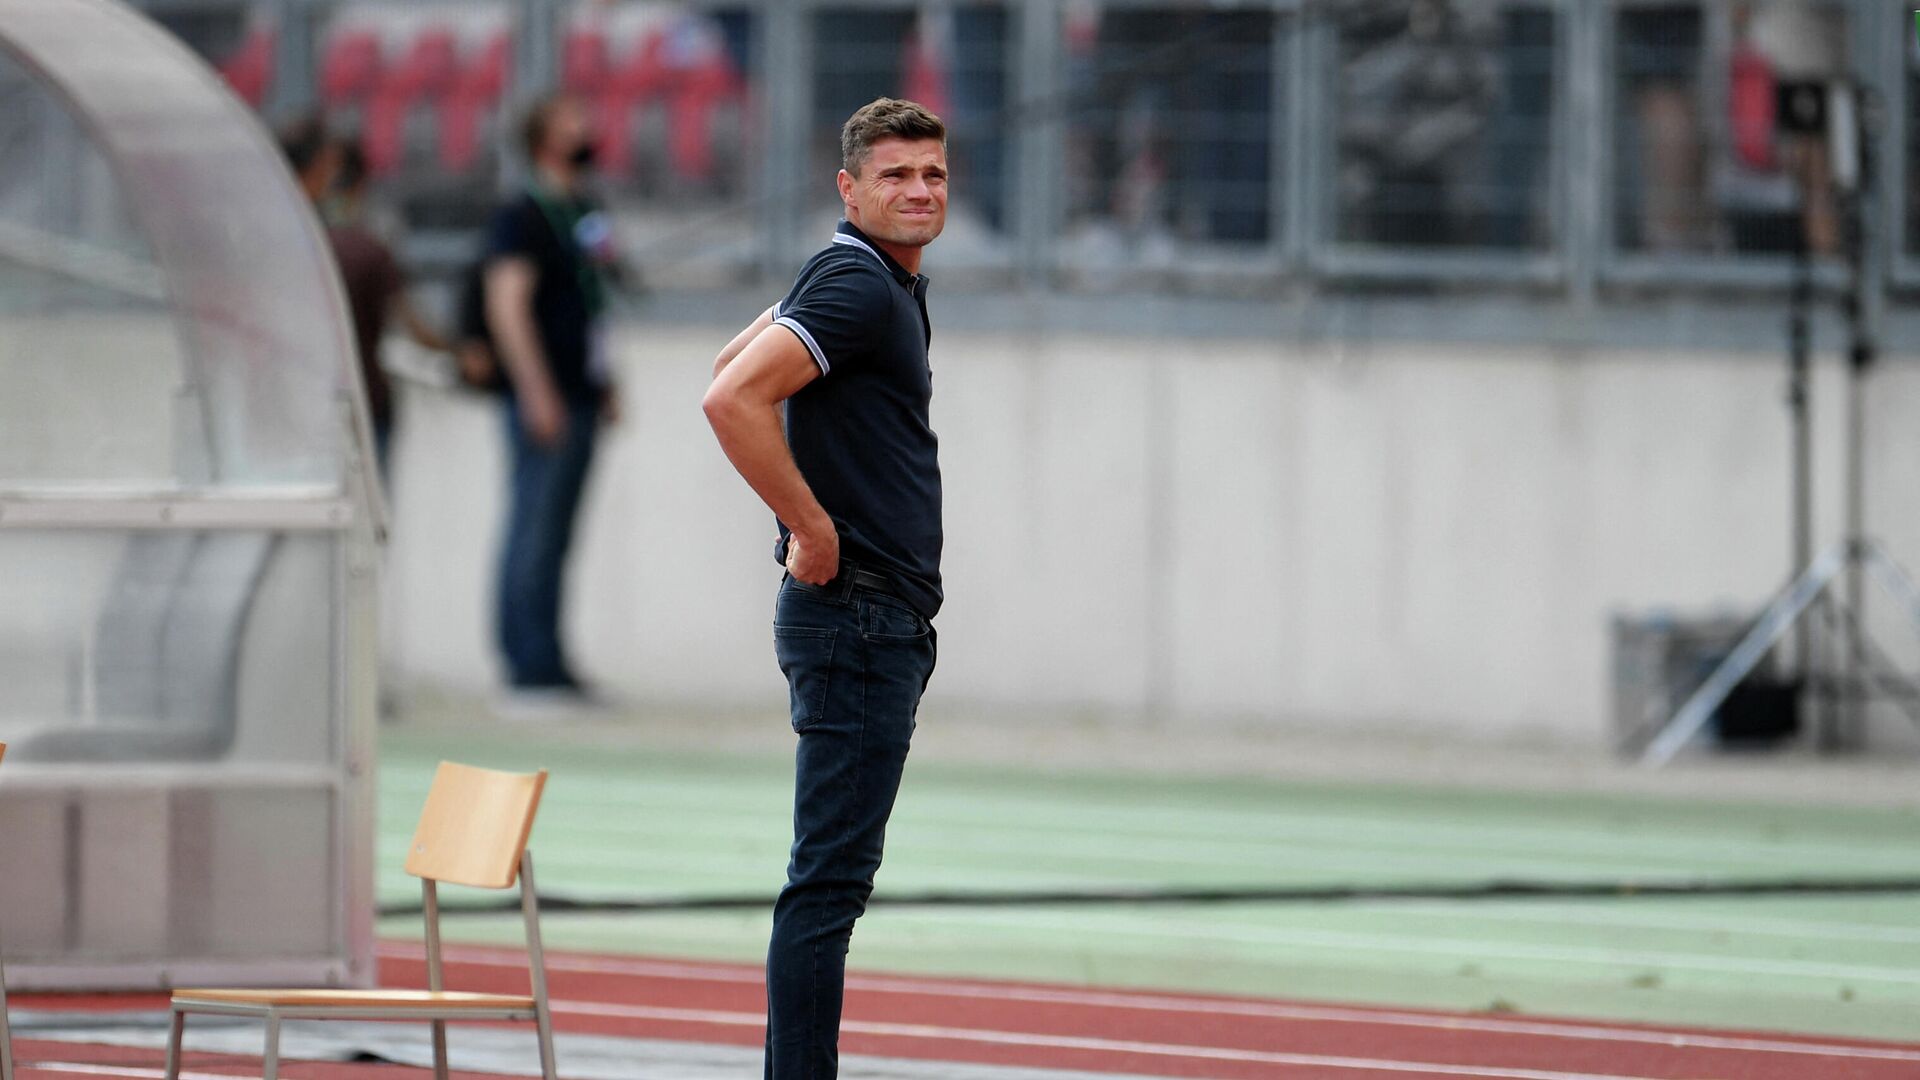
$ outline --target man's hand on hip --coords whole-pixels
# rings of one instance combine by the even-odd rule
[[[839,570],[840,548],[837,531],[830,526],[825,529],[803,533],[797,530],[790,533],[787,546],[786,568],[795,579],[811,585],[826,585],[836,577]]]

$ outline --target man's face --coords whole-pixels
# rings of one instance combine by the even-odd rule
[[[551,113],[544,137],[544,156],[556,161],[564,162],[572,160],[581,147],[592,144],[592,136],[589,118],[585,108],[577,102],[567,99],[557,104]]]
[[[948,195],[946,153],[940,140],[887,139],[874,143],[857,177],[842,169],[837,179],[850,221],[876,240],[908,247],[923,247],[939,236],[944,227]]]

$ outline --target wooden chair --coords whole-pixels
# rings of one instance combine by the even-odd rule
[[[4,948],[0,945],[0,1080],[14,1080],[10,1025],[8,1020],[6,987],[4,975]],[[0,760],[4,759],[7,745],[0,742]]]
[[[526,844],[548,773],[510,774],[444,762],[438,768],[405,865],[406,871],[422,880],[429,990],[179,990],[174,993],[165,1078],[178,1080],[185,1019],[188,1013],[257,1017],[267,1024],[262,1080],[277,1080],[280,1028],[284,1020],[335,1019],[430,1021],[436,1080],[448,1080],[445,1023],[450,1020],[530,1020],[536,1025],[544,1080],[557,1080],[532,858]],[[445,991],[443,985],[437,885],[442,882],[481,888],[511,888],[518,878],[531,977],[531,997]]]

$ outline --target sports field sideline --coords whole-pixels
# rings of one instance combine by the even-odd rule
[[[1582,792],[1501,792],[1423,784],[1198,776],[1124,769],[954,762],[938,753],[938,736],[910,763],[873,909],[856,930],[852,965],[867,972],[1229,994],[1255,997],[1913,1040],[1920,1032],[1920,816],[1895,791],[1877,806]],[[710,740],[729,750],[697,750],[698,731],[656,741],[589,726],[545,732],[423,725],[389,728],[383,738],[379,896],[397,911],[417,901],[417,886],[397,869],[434,764],[445,755],[502,767],[546,766],[554,771],[533,843],[545,896],[610,904],[608,911],[548,911],[548,942],[558,948],[742,964],[764,954],[769,901],[783,873],[790,782],[781,740]],[[458,915],[447,922],[453,941],[507,944],[519,933],[512,916]],[[385,939],[418,938],[418,918],[395,913],[380,924]],[[1864,785],[1840,776],[1833,787],[1857,795]],[[448,903],[488,902],[486,895],[454,894]],[[1678,790],[1690,783],[1684,771],[1663,781]]]
[[[856,933],[842,1039],[849,1080],[1097,1080],[1101,1077],[1386,1080],[1895,1080],[1920,1073],[1920,821],[1896,763],[1826,767],[1761,759],[1694,761],[1661,775],[1509,748],[1453,756],[1380,740],[1366,751],[1274,741],[1170,740],[1061,729],[944,725],[924,719],[874,905]],[[758,1074],[765,1002],[760,962],[787,841],[788,737],[782,720],[646,717],[534,728],[494,723],[457,708],[382,731],[379,876],[382,985],[425,985],[416,884],[398,869],[437,761],[553,770],[535,835],[561,1072],[569,1080],[722,1080]],[[19,1080],[160,1080],[164,997],[16,996]],[[284,1045],[291,1080],[399,1080],[429,1062],[425,1033],[410,1025],[290,1024]],[[522,993],[526,977],[517,916],[459,911],[502,898],[447,889],[450,986]],[[450,1040],[454,1080],[538,1075],[527,1030],[457,1025]],[[189,1027],[183,1080],[259,1076],[257,1025],[213,1021]]]

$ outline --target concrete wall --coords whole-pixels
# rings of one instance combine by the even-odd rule
[[[1629,352],[1009,336],[942,331],[935,344],[936,412],[947,486],[949,604],[939,621],[942,657],[929,705],[977,714],[1092,716],[1169,724],[1264,723],[1428,730],[1438,735],[1601,742],[1609,728],[1608,616],[1617,609],[1755,607],[1787,573],[1787,431],[1777,357]],[[781,708],[783,688],[771,659],[772,522],[719,454],[697,405],[725,328],[627,328],[619,340],[632,416],[607,442],[586,510],[567,630],[585,667],[623,695],[668,707]],[[397,526],[391,556],[395,661],[410,679],[468,691],[491,686],[490,575],[503,484],[498,416],[479,399],[418,390],[406,396],[396,472]],[[1871,402],[1873,531],[1920,567],[1920,365],[1889,364],[1877,375]],[[1840,375],[1825,368],[1817,389],[1822,542],[1838,536]]]

